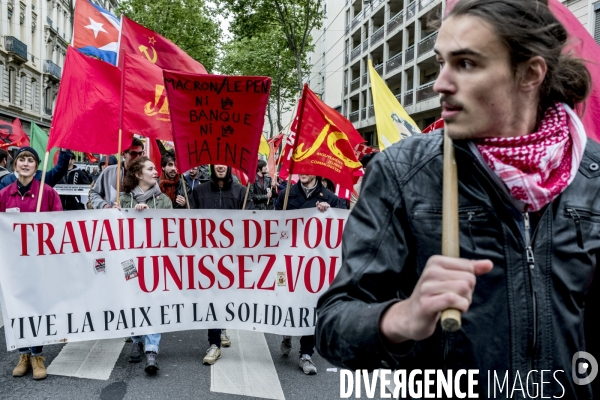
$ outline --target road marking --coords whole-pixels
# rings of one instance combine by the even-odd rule
[[[123,338],[115,339],[92,341],[68,343],[53,361],[47,369],[48,374],[100,380],[108,380],[118,358],[124,346]]]
[[[221,348],[222,356],[211,368],[211,391],[262,398],[281,400],[285,400],[279,379],[264,334],[257,332],[237,330],[227,330],[232,342],[231,348]]]

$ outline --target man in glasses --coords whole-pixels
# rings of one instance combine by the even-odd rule
[[[90,191],[90,201],[94,209],[112,208],[112,207],[116,200],[116,177],[117,165],[111,165],[104,169],[97,179],[93,187]],[[131,146],[123,152],[123,167],[121,170],[121,183],[124,174],[131,162],[144,154],[144,147],[142,141],[137,138],[133,138]]]

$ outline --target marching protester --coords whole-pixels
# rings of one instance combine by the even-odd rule
[[[192,208],[199,209],[242,210],[243,209],[249,210],[254,209],[252,201],[248,197],[244,208],[244,200],[246,197],[246,187],[234,182],[231,167],[223,165],[210,165],[210,180],[196,187],[193,191],[193,195]],[[203,363],[207,365],[213,365],[221,356],[221,346],[228,347],[231,345],[231,340],[225,329],[208,329],[208,339],[210,346],[206,352],[206,356],[203,359]]]
[[[71,153],[71,158],[69,162],[68,173],[60,182],[61,184],[70,185],[90,185],[92,181],[86,171],[79,168],[74,164],[75,159],[75,155]],[[60,195],[63,210],[84,210],[85,206],[81,200],[81,196],[77,195]]]
[[[69,150],[61,150],[59,153],[58,161],[56,166],[45,173],[45,184],[53,187],[67,174],[69,162],[73,152]],[[15,170],[15,174],[8,174],[0,178],[0,190],[17,181],[17,174]],[[41,181],[43,171],[39,170],[35,172],[34,178],[38,181]]]
[[[200,167],[194,167],[189,170],[187,174],[184,174],[184,178],[186,182],[187,187],[190,188],[187,190],[193,191],[196,186],[206,181],[208,181],[208,176],[207,174],[205,181],[201,176],[200,171]]]
[[[358,181],[354,186],[354,189],[351,194],[350,203],[350,210],[352,210],[356,204],[360,196],[361,187],[364,176],[361,176]],[[369,163],[377,153],[370,153],[363,156],[360,161],[363,167],[364,172],[365,174],[367,170],[367,166]]]
[[[274,188],[274,183],[268,172],[267,162],[263,160],[258,160],[256,179],[254,183],[250,185],[250,196],[254,205],[257,210],[265,210],[274,208],[274,201],[272,199]]]
[[[120,206],[115,205],[118,209],[127,208],[133,208],[138,211],[142,211],[146,209],[173,209],[172,203],[166,194],[162,193],[158,184],[158,172],[152,162],[146,156],[141,156],[130,162],[124,177],[123,186],[124,193],[120,195]],[[159,369],[157,358],[161,337],[161,333],[139,336],[132,336],[133,341],[131,352],[129,358],[129,363],[138,363],[142,361],[145,352],[146,360],[145,372],[149,374],[155,374]]]
[[[459,0],[443,21],[434,49],[441,70],[433,89],[440,94],[446,133],[453,140],[458,176],[460,258],[439,256],[442,244],[443,135],[439,132],[407,138],[381,152],[369,165],[360,198],[346,224],[343,237],[343,264],[328,291],[319,299],[316,331],[318,352],[335,365],[350,369],[479,370],[479,397],[487,397],[491,383],[484,378],[491,371],[510,374],[508,386],[521,385],[516,380],[526,376],[528,392],[531,385],[542,388],[542,396],[584,399],[597,398],[600,380],[575,382],[576,353],[586,351],[599,358],[597,317],[600,311],[600,277],[594,273],[600,246],[594,210],[598,210],[600,145],[589,139],[575,110],[590,112],[581,106],[591,90],[591,77],[583,61],[564,51],[569,35],[543,1],[503,0]],[[462,312],[462,329],[455,332],[443,331],[438,323],[443,310],[454,309]],[[555,371],[546,376],[540,370]]]
[[[324,188],[335,194],[336,190],[336,186],[334,182],[331,180],[327,178],[321,178],[321,182]],[[337,208],[344,209],[348,210],[348,201],[345,199],[338,196],[338,201],[339,203]]]
[[[99,174],[102,172],[105,167],[106,163],[106,158],[104,155],[99,162]],[[108,166],[112,165],[116,165],[118,162],[117,157],[113,155],[110,155],[108,159]]]
[[[10,172],[6,167],[8,163],[9,155],[7,151],[3,149],[0,149],[0,180],[5,176],[9,174],[10,174]]]
[[[184,190],[184,186],[181,180],[181,175],[179,175],[175,163],[175,156],[173,151],[166,151],[161,158],[162,175],[159,181],[160,190],[168,196],[174,207],[172,208],[187,208],[186,195],[188,199],[191,195],[191,190],[186,184],[185,188],[187,192],[187,196]]]
[[[16,151],[13,163],[14,169],[18,174],[18,179],[0,191],[0,212],[35,212],[40,192],[40,181],[34,179],[40,160],[36,151],[30,147],[23,147]],[[24,376],[31,368],[33,372],[33,379],[38,380],[45,379],[47,375],[44,361],[42,345],[29,348],[19,348],[20,358],[12,373],[14,377]],[[57,211],[62,211],[61,201],[57,193],[48,185],[44,184],[40,212]]]
[[[97,166],[94,166],[91,173],[90,172],[90,176],[93,182],[94,182],[98,179],[100,172],[99,174],[99,170]]]
[[[89,202],[94,209],[111,208],[116,200],[116,177],[117,165],[110,165],[103,170],[91,189],[89,196]],[[132,161],[139,157],[144,155],[144,148],[141,140],[134,137],[130,147],[123,152],[123,165],[121,169],[121,179],[128,168]]]
[[[323,187],[321,179],[313,175],[299,175],[299,181],[290,187],[287,206],[287,210],[307,209],[316,207],[319,211],[323,212],[327,211],[330,207],[339,208],[339,199],[335,194]],[[317,373],[317,369],[311,358],[314,353],[315,341],[315,335],[307,335],[300,338],[300,351],[299,366],[305,374],[310,375]],[[286,357],[290,355],[292,347],[291,336],[284,336],[280,346],[281,354]],[[275,210],[283,210],[285,195],[285,189],[278,196],[275,206]]]

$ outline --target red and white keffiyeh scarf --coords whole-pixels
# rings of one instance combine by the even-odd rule
[[[574,179],[580,164],[587,139],[582,122],[567,104],[557,103],[546,111],[537,131],[528,135],[518,137],[498,138],[488,138],[477,141],[476,145],[488,165],[505,183],[513,197],[526,203],[528,211],[538,211],[561,194]]]

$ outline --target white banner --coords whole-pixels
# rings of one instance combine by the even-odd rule
[[[152,210],[99,210],[43,213],[3,214],[0,219],[0,293],[8,349],[46,344],[103,339],[192,329],[231,328],[297,336],[312,334],[316,320],[315,310],[318,298],[329,286],[340,266],[342,233],[349,211],[334,209],[321,213],[315,209],[288,211]]]
[[[90,185],[75,185],[62,184],[54,186],[54,190],[60,195],[81,195],[88,196],[90,189]]]

